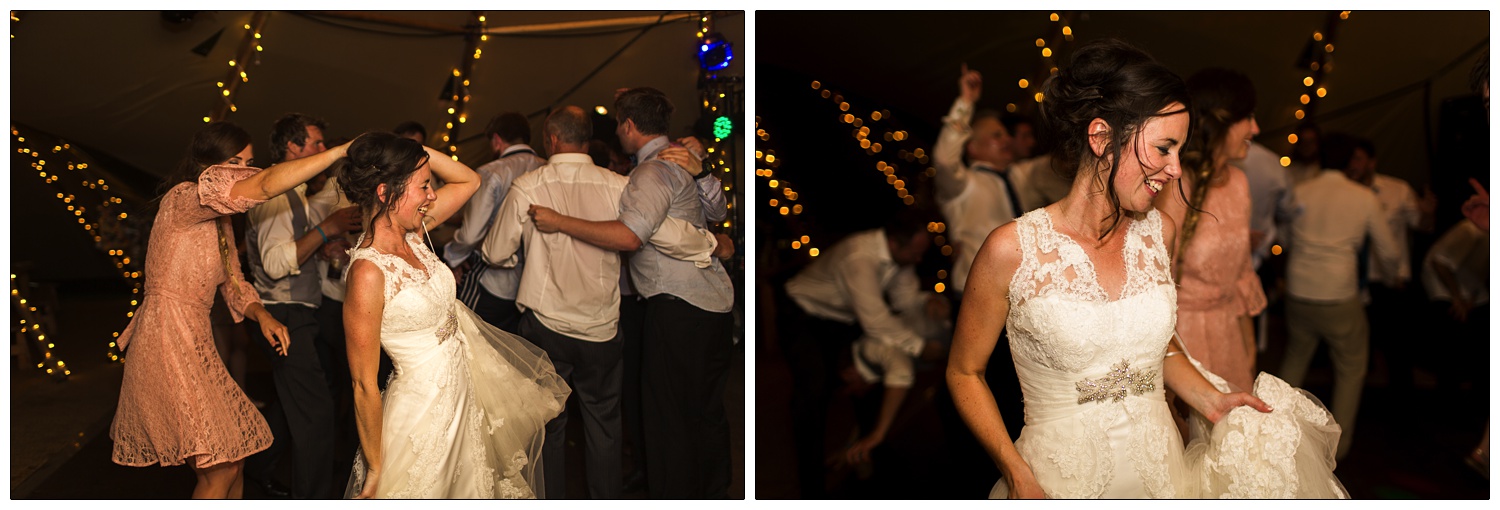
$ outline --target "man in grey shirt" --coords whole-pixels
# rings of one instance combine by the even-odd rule
[[[656,156],[671,144],[666,134],[673,107],[663,92],[644,86],[623,92],[615,99],[614,110],[623,147],[639,161],[621,198],[621,211],[618,221],[590,222],[572,219],[558,223],[558,230],[597,246],[633,253],[630,259],[630,275],[640,295],[647,297],[643,352],[643,390],[648,494],[653,498],[724,498],[730,482],[729,429],[722,396],[733,351],[732,325],[733,285],[718,259],[704,268],[668,256],[647,241],[669,215],[704,229],[709,221],[721,221],[726,213],[722,198],[699,196],[719,186],[702,186],[694,179],[708,179],[707,172],[694,176]],[[543,218],[537,216],[538,228],[543,228]]]

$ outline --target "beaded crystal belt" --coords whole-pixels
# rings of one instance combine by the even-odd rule
[[[456,334],[458,329],[458,323],[456,315],[451,307],[447,314],[447,317],[443,324],[437,329],[435,333],[440,343],[450,338]]]
[[[1078,404],[1083,404],[1089,402],[1102,402],[1108,399],[1114,402],[1119,402],[1127,396],[1127,392],[1139,395],[1155,390],[1155,381],[1158,371],[1154,370],[1142,371],[1138,370],[1132,371],[1127,360],[1123,360],[1112,366],[1110,372],[1104,376],[1096,379],[1085,379],[1077,382],[1076,387],[1079,394]]]

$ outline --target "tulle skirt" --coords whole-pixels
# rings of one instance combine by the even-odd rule
[[[451,338],[439,341],[438,328],[382,337],[398,368],[383,396],[382,467],[375,495],[380,498],[507,499],[541,497],[544,485],[540,466],[545,424],[560,413],[570,392],[543,351],[521,338],[486,324],[461,303],[453,301],[458,330]],[[363,451],[357,457],[345,497],[357,496],[363,489],[366,473]],[[413,343],[441,342],[415,356],[406,355]]]

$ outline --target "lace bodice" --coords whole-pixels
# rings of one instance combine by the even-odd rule
[[[1161,234],[1161,217],[1154,209],[1141,220],[1128,220],[1123,256],[1127,275],[1118,296],[1112,300],[1099,281],[1093,261],[1076,241],[1055,229],[1046,209],[1037,209],[1016,220],[1022,261],[1011,281],[1007,322],[1012,349],[1028,362],[1062,372],[1081,374],[1102,373],[1121,361],[1159,363],[1175,322],[1175,294],[1170,273],[1170,263]]]
[[[381,328],[382,337],[436,327],[447,318],[449,310],[453,305],[455,292],[455,281],[451,272],[422,241],[417,233],[409,233],[406,239],[423,267],[415,267],[398,256],[381,252],[372,247],[357,248],[350,251],[350,261],[362,259],[370,261],[380,268],[384,276],[384,305]],[[359,244],[363,244],[362,236]]]

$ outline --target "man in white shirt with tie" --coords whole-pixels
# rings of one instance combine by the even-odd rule
[[[975,114],[975,105],[981,94],[982,80],[978,71],[969,70],[965,65],[959,83],[961,93],[944,119],[937,141],[933,147],[933,164],[936,171],[935,195],[942,213],[947,220],[947,230],[954,246],[951,289],[956,297],[961,295],[974,257],[991,231],[1019,216],[1021,212],[1019,201],[1007,173],[1013,159],[1010,136],[1003,125],[997,112],[986,110]]]

